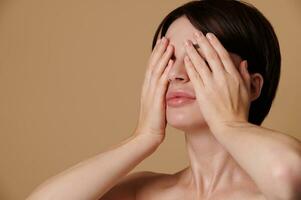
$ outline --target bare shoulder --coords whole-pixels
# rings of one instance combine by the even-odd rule
[[[126,200],[134,200],[135,198],[137,189],[143,185],[143,183],[145,183],[151,179],[160,176],[160,173],[153,172],[149,171],[140,171],[138,172],[134,172],[129,174],[124,177],[113,187],[102,197],[98,200],[117,200],[121,199]]]

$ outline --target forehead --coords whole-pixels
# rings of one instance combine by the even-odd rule
[[[194,32],[196,32],[198,31],[190,22],[187,18],[186,16],[182,16],[174,21],[169,27],[165,35],[170,41],[170,43],[174,45],[175,46],[181,45],[185,40],[189,39],[195,44],[196,42],[193,36]]]

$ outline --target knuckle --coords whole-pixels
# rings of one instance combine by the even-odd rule
[[[164,51],[164,49],[160,49],[160,51],[159,49],[156,55],[157,60],[161,60],[160,59],[164,54],[165,49]]]
[[[225,73],[218,77],[219,80],[218,83],[220,83],[221,86],[225,85],[226,79],[227,74]]]
[[[164,52],[165,48],[165,47],[161,45],[159,46],[155,49],[153,53],[154,55],[161,54]]]
[[[225,51],[222,51],[220,54],[221,58],[224,59],[229,59],[230,57],[229,53]]]
[[[207,55],[208,59],[215,60],[213,59],[217,59],[217,54],[213,52],[208,52]]]
[[[161,60],[163,61],[161,62],[166,62],[168,59],[169,61],[169,59],[171,56],[171,52],[165,52],[165,54],[163,56]]]
[[[154,61],[150,61],[152,62],[149,62],[148,66],[148,70],[151,71],[154,67],[156,63]]]
[[[152,80],[152,87],[151,85],[152,89],[152,95],[154,92],[157,88],[158,82],[159,82],[159,78],[156,78]]]
[[[155,65],[156,62],[155,57],[153,54],[149,59],[147,63],[150,69],[151,68]]]
[[[153,76],[158,77],[160,74],[160,70],[159,72],[158,68],[153,71]]]
[[[166,44],[162,43],[161,44],[159,47],[159,49],[163,50],[168,46]]]

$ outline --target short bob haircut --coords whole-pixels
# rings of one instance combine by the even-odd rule
[[[270,109],[277,90],[280,77],[281,57],[280,49],[278,40],[274,30],[271,24],[259,10],[252,5],[243,1],[233,0],[199,0],[197,1],[191,1],[182,5],[171,12],[164,18],[157,29],[152,42],[152,51],[158,38],[162,38],[166,33],[169,26],[178,18],[182,16],[186,16],[194,27],[203,33],[212,32],[217,36],[227,51],[239,55],[243,60],[247,60],[249,73],[260,73],[264,80],[260,96],[251,102],[248,119],[249,122],[260,126],[264,119],[267,115]],[[160,30],[161,34],[159,37]]]

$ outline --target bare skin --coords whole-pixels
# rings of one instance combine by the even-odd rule
[[[171,108],[167,106],[166,110],[167,122],[174,127],[184,131],[185,135],[187,151],[190,162],[190,166],[173,174],[166,174],[151,172],[139,172],[136,181],[129,184],[125,183],[129,190],[136,190],[136,200],[158,200],[162,199],[167,200],[188,199],[186,200],[206,199],[210,200],[243,199],[263,200],[265,198],[249,175],[244,171],[226,150],[215,138],[206,125],[197,104],[193,103],[182,108]],[[170,71],[169,78],[172,80],[168,89],[179,87],[192,91],[193,89],[188,76],[183,65],[183,59],[185,52],[182,42],[190,38],[193,42],[193,34],[196,30],[185,17],[181,17],[174,22],[169,28],[165,36],[169,39],[169,44],[173,45],[175,49],[174,55],[176,57],[174,65]],[[254,75],[253,78],[255,89],[251,97],[254,99],[258,96],[260,84],[260,76]],[[232,59],[237,66],[241,62],[241,58],[235,54],[230,53]],[[192,130],[190,128],[193,123],[198,124],[199,128]],[[182,78],[182,82],[175,80]]]
[[[105,151],[74,166],[47,180],[33,191],[28,200],[52,199],[61,200],[121,200],[176,200],[180,199],[195,200],[230,200],[299,199],[292,196],[300,194],[296,192],[301,183],[301,142],[285,135],[271,130],[255,127],[225,128],[220,135],[219,130],[211,132],[196,101],[178,108],[173,108],[166,106],[165,97],[167,91],[181,88],[193,92],[193,87],[185,69],[183,61],[185,50],[182,44],[185,40],[189,39],[195,43],[192,35],[196,30],[185,17],[181,17],[171,24],[166,34],[166,40],[158,40],[149,60],[141,95],[139,119],[134,133],[127,139]],[[152,172],[140,172],[128,174],[136,166],[155,151],[164,140],[167,123],[172,126],[184,132],[187,150],[190,163],[188,167],[174,174],[163,174]],[[250,94],[250,100],[256,99],[260,94],[263,78],[257,74],[252,74],[250,80],[252,87]],[[241,60],[239,56],[230,53],[231,58],[237,67]],[[271,149],[280,155],[275,159]],[[254,146],[257,148],[246,148],[245,143]],[[260,163],[257,158],[260,153]],[[175,59],[171,60],[173,54]]]
[[[206,199],[215,200],[233,200],[237,199],[256,200],[264,200],[266,199],[261,193],[256,186],[253,181],[247,181],[248,178],[234,182],[232,182],[232,185],[221,185],[224,183],[220,183],[220,187],[224,187],[220,191],[216,192],[209,197],[201,196],[203,197],[197,197],[195,192],[196,190],[189,183],[182,180],[185,176],[189,176],[189,167],[188,167],[174,174],[163,174],[151,172],[145,172],[145,174],[140,174],[142,175],[140,180],[144,180],[143,184],[136,188],[136,200],[153,200],[157,199],[176,200],[180,200],[184,199],[191,200],[202,200]]]
[[[206,125],[200,113],[201,112],[195,103],[182,108],[171,108],[167,107],[167,120],[169,124],[185,132],[186,146],[190,162],[190,166],[174,174],[170,175],[163,174],[154,176],[151,180],[146,183],[146,186],[141,188],[137,195],[137,199],[218,199],[234,199],[234,196],[237,195],[237,199],[262,198],[258,189],[252,180],[237,163],[232,157],[215,138]],[[176,20],[169,28],[165,36],[170,39],[170,43],[175,46],[175,54],[179,61],[175,63],[169,74],[172,80],[169,88],[180,86],[192,89],[190,81],[181,61],[184,54],[184,50],[182,46],[183,41],[187,39],[193,40],[193,34],[196,30],[185,17]],[[234,54],[230,54],[237,66],[241,61],[240,57]],[[194,122],[197,122],[200,128],[192,130],[189,126]],[[180,83],[175,81],[178,76],[185,80]],[[256,96],[259,90],[255,90],[253,97]],[[188,113],[189,117],[184,114]]]

